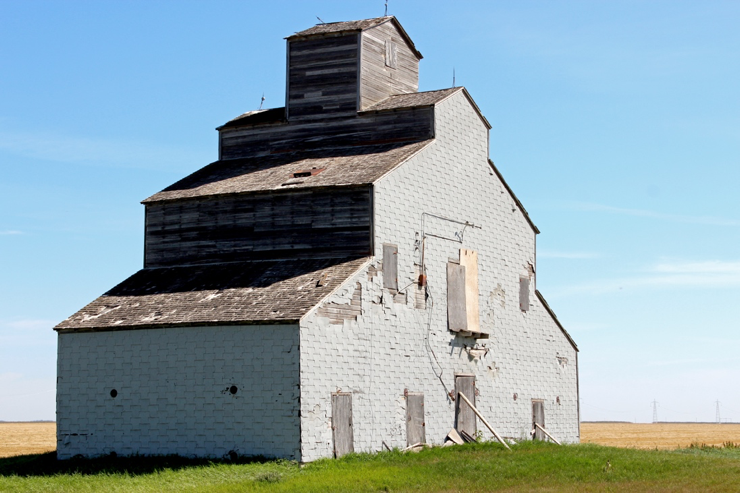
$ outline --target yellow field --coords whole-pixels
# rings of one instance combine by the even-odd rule
[[[8,457],[18,455],[42,453],[52,451],[56,449],[56,423],[24,423],[0,423],[0,457]]]
[[[674,449],[680,447],[687,447],[693,443],[712,445],[721,445],[725,442],[740,443],[740,424],[697,424],[669,423],[647,424],[619,423],[581,423],[581,442],[620,447],[627,447],[647,449]],[[8,457],[17,455],[41,453],[56,450],[56,423],[0,423],[0,457]]]
[[[726,442],[740,443],[740,424],[713,424],[669,423],[641,424],[629,423],[581,423],[581,442],[620,447],[628,447],[646,449],[667,449],[684,448],[694,443],[710,445],[721,445]]]

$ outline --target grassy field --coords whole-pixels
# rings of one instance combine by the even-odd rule
[[[275,491],[279,492],[372,491],[468,492],[491,491],[649,491],[654,492],[703,491],[740,491],[740,448],[708,449],[694,448],[671,451],[627,449],[589,445],[557,446],[552,444],[525,442],[508,451],[498,444],[489,443],[430,449],[417,453],[386,452],[374,455],[360,454],[337,460],[321,460],[302,467],[295,463],[279,461],[233,463],[190,460],[175,458],[104,458],[89,460],[56,461],[53,454],[23,456],[0,459],[0,491],[136,491],[140,492],[157,491]]]
[[[296,491],[300,492],[341,491],[463,491],[467,492],[486,491],[740,491],[740,448],[699,446],[675,449],[676,443],[686,447],[691,443],[740,442],[737,425],[639,425],[624,423],[583,423],[582,436],[584,441],[615,442],[627,448],[617,448],[591,444],[564,446],[527,442],[512,447],[512,453],[493,443],[429,449],[416,453],[387,452],[378,454],[358,454],[338,460],[324,460],[303,466],[287,461],[233,461],[188,460],[176,457],[103,458],[56,461],[54,453],[32,454],[40,448],[53,449],[54,423],[21,424],[0,422],[0,444],[15,457],[0,458],[0,492],[13,491],[137,491],[141,492],[180,491]],[[672,446],[674,450],[655,450],[656,446]],[[658,442],[662,437],[671,442]]]

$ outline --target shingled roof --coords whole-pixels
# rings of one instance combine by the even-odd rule
[[[327,23],[321,23],[302,31],[295,33],[285,39],[290,40],[314,36],[350,32],[360,32],[380,25],[386,22],[393,22],[407,43],[414,53],[419,59],[423,58],[422,54],[417,50],[413,42],[401,25],[399,21],[393,16],[382,17],[369,19]]]
[[[248,111],[234,118],[223,125],[216,128],[218,130],[225,128],[237,127],[251,125],[282,123],[286,122],[285,113],[285,107],[280,107],[271,109]]]
[[[350,259],[325,259],[246,262],[150,269],[142,269],[55,327],[59,331],[66,331],[179,326],[275,323],[294,323],[364,265],[366,258]]]
[[[452,94],[465,88],[457,87],[438,90],[412,93],[394,95],[389,97],[362,111],[361,113],[401,109],[408,109],[418,107],[432,106],[440,102]]]
[[[370,184],[429,144],[432,140],[410,143],[389,144],[344,148],[332,148],[280,154],[270,156],[219,161],[210,164],[142,202],[148,203],[222,194],[229,194],[287,189]],[[294,173],[313,172],[312,176],[295,178]]]

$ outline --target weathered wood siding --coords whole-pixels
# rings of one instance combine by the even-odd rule
[[[340,257],[371,254],[371,196],[369,187],[325,190],[317,189],[261,194],[213,196],[208,198],[147,204],[146,217],[145,267],[154,267],[260,259]]]
[[[434,137],[433,108],[428,107],[409,110],[367,114],[345,118],[316,121],[282,124],[271,124],[248,127],[223,129],[220,133],[220,156],[223,160],[334,146],[351,146],[423,140]]]
[[[470,436],[474,437],[477,430],[476,416],[472,408],[457,394],[462,393],[475,405],[476,400],[475,389],[475,376],[461,375],[455,376],[455,388],[456,392],[455,407],[455,427],[458,432],[463,431],[467,432]]]
[[[392,95],[418,92],[419,61],[392,22],[387,22],[362,32],[361,40],[360,89],[360,110],[365,109]],[[388,42],[395,45],[396,61],[395,68],[386,63]]]
[[[353,115],[357,110],[357,92],[359,33],[341,35],[328,35],[317,38],[293,40],[288,43],[288,79],[287,100],[289,120],[325,118],[329,116]]]

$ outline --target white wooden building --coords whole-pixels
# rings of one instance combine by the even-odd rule
[[[57,457],[142,454],[177,454],[188,456],[263,455],[309,461],[353,451],[371,451],[423,442],[440,445],[451,428],[491,437],[459,395],[462,391],[502,436],[516,440],[531,440],[534,419],[564,443],[579,441],[578,349],[536,288],[536,227],[489,157],[489,124],[464,87],[418,93],[419,52],[395,17],[319,25],[288,37],[286,107],[248,112],[219,127],[219,159],[146,200],[145,267],[58,325]]]

